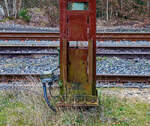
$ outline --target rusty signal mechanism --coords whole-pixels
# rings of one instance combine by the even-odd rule
[[[56,105],[61,106],[96,106],[98,105],[96,87],[96,0],[60,0],[60,79],[62,82],[62,86],[60,90],[60,93],[63,98],[61,102]]]
[[[50,109],[57,112],[53,104],[54,104],[58,107],[93,107],[98,106],[98,101],[96,87],[96,0],[60,0],[60,41],[59,60],[59,65],[51,71],[51,73],[47,72],[40,76],[43,86],[44,98]],[[55,82],[59,82],[57,81],[59,80],[60,94],[56,96],[52,95],[52,86]],[[49,100],[47,93],[47,85],[49,89],[50,98],[55,98],[54,102]],[[53,73],[60,68],[60,78]]]

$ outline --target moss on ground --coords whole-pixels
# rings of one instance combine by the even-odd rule
[[[0,126],[55,126],[149,126],[150,124],[150,106],[148,103],[134,102],[129,101],[126,99],[120,99],[116,97],[104,95],[101,92],[100,100],[100,104],[99,108],[95,109],[93,108],[85,111],[76,109],[63,109],[59,110],[57,114],[53,113],[47,106],[44,100],[41,95],[35,95],[35,94],[23,91],[21,92],[5,91],[1,91],[0,94]]]

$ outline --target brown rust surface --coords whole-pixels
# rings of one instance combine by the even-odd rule
[[[69,54],[68,59],[69,57],[68,66],[68,82],[69,82],[71,86],[71,88],[70,90],[74,91],[72,90],[74,90],[76,94],[92,94],[91,85],[92,84],[88,84],[88,74],[87,72],[88,64],[87,60],[88,56],[88,51],[87,49],[83,49],[69,48],[69,52],[68,52]]]
[[[75,40],[82,41],[87,41],[87,23],[86,25],[87,20],[87,16],[85,14],[84,16],[79,13],[80,14],[73,15],[69,15],[68,18],[68,39],[71,41],[77,41]]]

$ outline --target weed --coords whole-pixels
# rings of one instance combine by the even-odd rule
[[[20,11],[19,14],[19,18],[20,18],[28,22],[30,21],[31,16],[28,15],[28,11],[25,9],[24,9]]]
[[[97,62],[98,61],[101,61],[102,59],[102,57],[96,57]]]
[[[107,60],[108,59],[105,55],[103,58],[103,60]]]

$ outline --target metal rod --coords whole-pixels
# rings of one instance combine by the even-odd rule
[[[43,83],[43,88],[44,94],[44,98],[46,102],[50,109],[54,111],[55,113],[56,111],[56,109],[51,105],[49,99],[48,101],[47,92],[47,88],[45,83]]]

